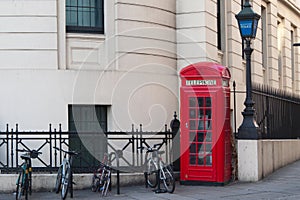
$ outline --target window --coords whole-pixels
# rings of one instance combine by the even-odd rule
[[[294,26],[292,26],[292,29],[290,33],[291,33],[290,38],[291,36],[291,72],[292,78],[291,76],[292,84],[292,88],[294,92],[295,89],[295,64],[296,66],[295,59],[295,50],[293,45],[295,41],[295,37],[296,27]]]
[[[84,33],[104,33],[104,19],[103,4],[103,0],[66,0],[66,28],[67,32]]]
[[[267,34],[268,36],[267,29],[267,11],[266,7],[262,6],[261,9],[261,25],[262,29],[261,34],[262,43],[261,41],[262,57],[262,65],[264,81],[264,84],[268,85],[268,66],[267,62],[268,58],[268,53]]]
[[[282,73],[283,57],[282,53],[283,43],[283,34],[284,28],[283,23],[283,19],[279,18],[278,17],[277,28],[277,39],[278,57],[278,74],[279,88],[282,89],[283,84]]]
[[[217,40],[218,38],[217,45],[219,50],[222,50],[222,46],[221,44],[222,40],[221,33],[221,20],[220,5],[221,7],[220,3],[221,4],[220,0],[218,0],[217,3],[217,38],[218,36]]]
[[[226,20],[226,15],[225,17],[226,9],[226,2],[224,1],[218,0],[217,3],[217,48],[224,51],[226,47],[225,45],[226,41],[226,26],[225,28]]]

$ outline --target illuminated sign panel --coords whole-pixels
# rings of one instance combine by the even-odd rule
[[[189,86],[197,85],[201,86],[212,85],[217,85],[216,80],[186,80],[186,85]]]

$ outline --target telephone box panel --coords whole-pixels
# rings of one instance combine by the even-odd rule
[[[231,143],[230,136],[231,132],[230,125],[230,90],[229,86],[230,74],[228,68],[215,63],[202,62],[194,64],[182,69],[180,74],[181,78],[181,87],[180,91],[181,107],[181,126],[180,139],[181,155],[180,160],[181,166],[180,179],[182,184],[208,183],[223,184],[229,181],[231,177]]]

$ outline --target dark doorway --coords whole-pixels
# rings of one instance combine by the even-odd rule
[[[69,136],[69,144],[70,150],[74,150],[79,151],[81,156],[76,159],[74,159],[73,163],[74,169],[77,166],[81,166],[89,168],[97,166],[99,164],[99,160],[102,160],[104,153],[107,152],[107,140],[105,134],[107,131],[107,106],[99,105],[69,105],[68,108],[69,130],[71,133]]]

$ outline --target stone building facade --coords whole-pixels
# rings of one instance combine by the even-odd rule
[[[170,122],[174,111],[179,111],[179,91],[180,83],[178,75],[180,70],[189,64],[201,61],[213,61],[229,67],[233,79],[237,84],[237,90],[245,90],[245,61],[242,55],[242,44],[235,15],[240,11],[243,0],[234,0],[230,1],[214,0],[197,1],[193,0],[117,0],[113,1],[105,0],[67,1],[47,0],[2,0],[0,4],[0,41],[1,45],[0,86],[2,93],[0,101],[0,125],[3,130],[6,123],[19,123],[22,129],[45,129],[48,123],[62,123],[64,129],[70,129],[70,109],[75,109],[79,116],[92,123],[96,115],[91,107],[95,105],[100,107],[106,116],[103,122],[108,130],[129,130],[132,124],[144,124],[145,129],[154,130],[162,129],[164,124]],[[300,94],[300,49],[292,45],[300,40],[299,1],[289,0],[252,0],[253,9],[262,16],[258,28],[257,37],[253,42],[252,76],[254,82],[263,84]],[[237,103],[237,114],[243,110],[243,97],[241,93]],[[242,116],[238,115],[237,124],[241,124]]]

